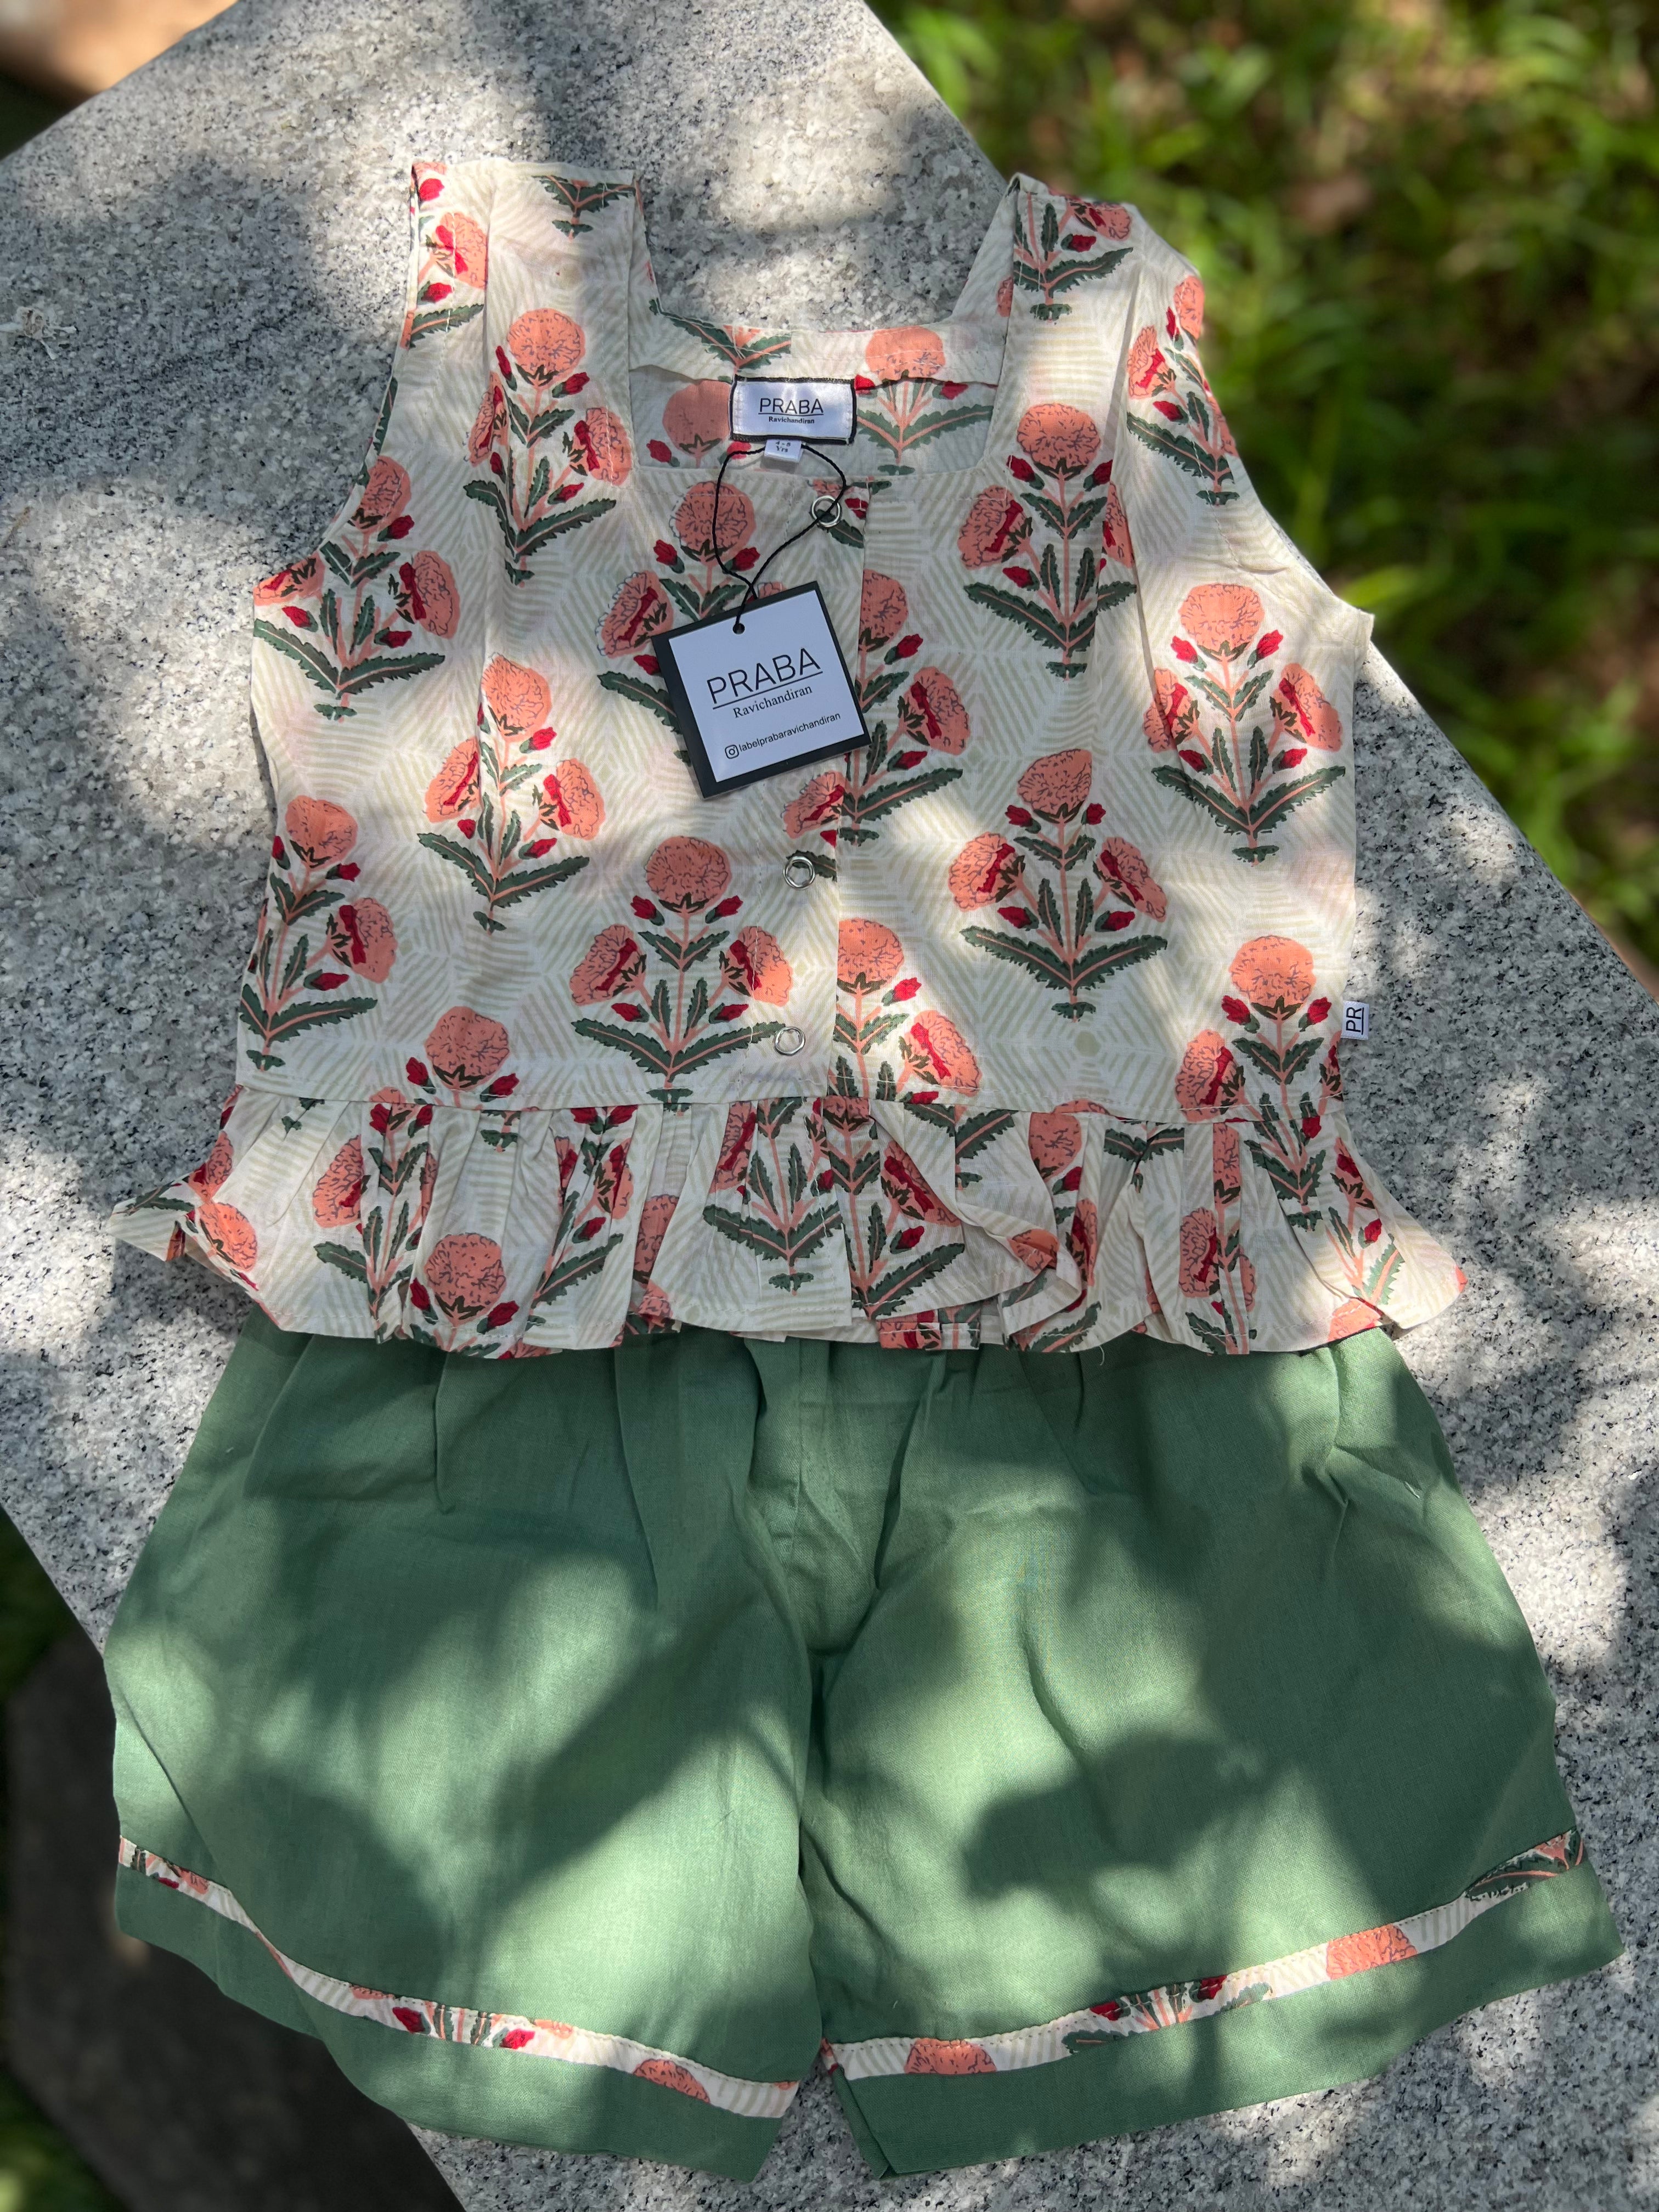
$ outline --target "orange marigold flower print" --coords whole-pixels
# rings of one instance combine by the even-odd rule
[[[982,2045],[973,2041],[917,2038],[913,2043],[903,2069],[907,2075],[965,2075],[995,2073],[995,2063]]]
[[[523,735],[544,726],[550,708],[550,692],[545,679],[538,672],[498,654],[486,665],[482,680],[483,694],[498,725],[513,735]]]
[[[1027,1140],[1031,1158],[1040,1172],[1048,1176],[1067,1166],[1080,1150],[1082,1140],[1081,1126],[1075,1115],[1063,1110],[1031,1114]]]
[[[646,862],[645,875],[649,888],[670,910],[688,913],[719,899],[731,883],[731,865],[720,846],[696,837],[675,835],[659,845]]]
[[[1231,1204],[1239,1196],[1242,1188],[1242,1161],[1240,1133],[1236,1124],[1218,1122],[1212,1129],[1212,1182],[1218,1201]]]
[[[604,799],[586,766],[574,757],[557,763],[551,775],[544,781],[544,794],[561,830],[575,838],[587,839],[595,836],[605,819]]]
[[[396,460],[383,455],[376,459],[370,471],[353,517],[359,528],[376,529],[404,511],[410,495],[410,480],[406,471]]]
[[[1103,549],[1108,558],[1122,567],[1133,568],[1134,556],[1126,512],[1115,483],[1109,486],[1103,526]]]
[[[694,484],[678,505],[672,526],[685,550],[695,558],[707,562],[715,559],[714,527],[715,485],[705,482]],[[720,554],[729,556],[745,545],[754,531],[754,507],[745,494],[729,486],[721,489],[719,504]]]
[[[1327,1973],[1334,1979],[1417,1956],[1417,1951],[1397,1923],[1389,1923],[1328,1942],[1326,1948]]]
[[[620,1143],[609,1148],[602,1158],[594,1179],[594,1195],[607,1214],[613,1219],[624,1216],[631,1206],[634,1188],[633,1176],[627,1162],[628,1145]]]
[[[474,811],[479,796],[479,755],[477,738],[465,738],[448,753],[441,768],[428,785],[424,803],[427,819],[433,823],[448,823]]]
[[[1154,699],[1143,719],[1143,731],[1150,747],[1156,750],[1174,750],[1196,730],[1199,718],[1197,704],[1188,689],[1170,670],[1158,669],[1154,671]]]
[[[507,331],[507,346],[515,365],[535,384],[550,384],[571,374],[586,352],[586,337],[580,325],[559,311],[544,308],[526,311],[514,319]]]
[[[1054,401],[1033,405],[1021,418],[1016,432],[1017,443],[1035,464],[1051,473],[1070,476],[1092,465],[1100,450],[1101,433],[1092,418],[1079,409]]]
[[[612,924],[599,932],[570,978],[570,991],[577,1005],[589,1006],[608,1000],[638,980],[644,971],[645,955],[633,934],[624,925]]]
[[[447,1235],[432,1249],[422,1271],[426,1285],[445,1314],[450,1316],[480,1312],[494,1306],[504,1297],[507,1284],[500,1244],[482,1234],[467,1232]]]
[[[729,1106],[710,1188],[716,1191],[739,1188],[746,1182],[758,1116],[755,1105],[738,1100]]]
[[[1297,663],[1286,665],[1278,686],[1278,694],[1304,743],[1317,749],[1330,751],[1340,750],[1344,738],[1340,718],[1310,672]]]
[[[848,917],[841,922],[838,939],[837,977],[841,988],[849,991],[880,989],[891,980],[903,963],[902,940],[887,927],[870,920]]]
[[[203,1199],[196,1208],[196,1219],[204,1240],[234,1271],[245,1276],[252,1274],[257,1261],[258,1246],[257,1234],[252,1224],[235,1206],[210,1197]]]
[[[988,831],[973,838],[951,866],[948,878],[950,891],[957,906],[966,911],[992,904],[1005,896],[1020,878],[1024,866],[1023,856],[1005,838]]]
[[[632,454],[626,433],[619,418],[606,407],[588,408],[571,434],[574,447],[589,477],[612,485],[625,482],[632,468]]]
[[[1172,302],[1178,323],[1185,334],[1195,341],[1203,336],[1205,306],[1205,290],[1201,280],[1194,274],[1182,278],[1175,289]]]
[[[472,217],[456,210],[434,228],[432,237],[436,258],[449,274],[473,288],[483,289],[488,279],[488,248],[486,233]]]
[[[901,583],[877,571],[867,569],[863,574],[860,597],[860,635],[873,643],[884,644],[896,635],[908,622],[908,599]]]
[[[977,569],[1006,561],[1030,538],[1031,521],[1019,501],[1006,490],[992,487],[976,495],[957,537],[958,553],[967,568]]]
[[[1267,935],[1249,940],[1235,956],[1229,968],[1231,979],[1248,1002],[1260,1012],[1281,1020],[1300,1008],[1312,996],[1316,978],[1312,955],[1304,945],[1285,937]]]
[[[1099,1219],[1097,1208],[1091,1200],[1083,1200],[1078,1205],[1066,1231],[1066,1244],[1085,1286],[1092,1284],[1099,1245]]]
[[[944,370],[945,359],[942,341],[936,331],[923,326],[903,326],[875,331],[866,343],[865,362],[873,377],[884,381],[939,377]]]
[[[216,1137],[205,1161],[187,1177],[189,1187],[202,1196],[210,1196],[216,1194],[228,1178],[234,1166],[234,1150],[230,1140],[222,1131]]]
[[[1327,1343],[1334,1343],[1377,1327],[1382,1317],[1375,1307],[1358,1298],[1349,1298],[1340,1303],[1333,1310],[1328,1325]]]
[[[381,902],[370,897],[343,903],[337,910],[330,937],[340,957],[354,970],[374,983],[382,983],[388,978],[397,957],[398,945],[391,915]]]
[[[1243,1087],[1243,1070],[1220,1035],[1207,1030],[1196,1036],[1187,1046],[1174,1085],[1176,1100],[1186,1119],[1194,1121],[1213,1119],[1229,1110]]]
[[[933,1190],[909,1155],[895,1142],[888,1142],[880,1169],[881,1185],[889,1200],[908,1218],[941,1226],[959,1226],[957,1218]]]
[[[469,434],[467,450],[469,461],[474,466],[480,465],[508,422],[505,397],[499,384],[492,379]]]
[[[1010,1248],[1034,1273],[1048,1271],[1057,1264],[1059,1247],[1056,1237],[1049,1231],[1032,1230],[1018,1233],[1009,1240]]]
[[[1204,651],[1219,657],[1235,657],[1243,653],[1260,632],[1263,619],[1262,604],[1257,593],[1248,586],[1217,582],[1194,587],[1182,600],[1178,617],[1181,629]]]
[[[509,1055],[509,1033],[501,1023],[459,1004],[441,1016],[425,1041],[426,1055],[440,1083],[456,1091],[484,1082],[495,1074]]]
[[[331,803],[303,795],[291,800],[284,812],[284,826],[290,846],[311,866],[331,866],[345,859],[355,846],[358,833],[357,822],[345,809]]]
[[[1179,1285],[1184,1297],[1207,1297],[1216,1287],[1218,1272],[1218,1245],[1216,1218],[1211,1209],[1202,1208],[1188,1212],[1181,1221],[1179,1233]]]
[[[1017,787],[1019,797],[1035,811],[1051,819],[1064,819],[1080,811],[1087,803],[1092,780],[1093,759],[1090,750],[1074,747],[1044,757],[1031,763],[1019,777]]]
[[[320,596],[325,581],[325,570],[320,556],[314,553],[279,570],[254,585],[253,601],[256,606],[283,605]]]
[[[663,411],[664,433],[675,447],[698,459],[726,441],[729,434],[731,385],[723,380],[702,380],[684,384],[670,397]]]
[[[1174,372],[1158,344],[1156,331],[1150,325],[1138,332],[1131,345],[1126,370],[1130,393],[1139,398],[1151,398],[1173,386],[1176,380]]]
[[[643,2061],[633,2069],[635,2077],[646,2080],[696,2100],[708,2102],[708,2094],[685,2066],[667,2057],[653,2057]]]
[[[848,787],[840,773],[828,770],[812,778],[785,808],[782,819],[790,837],[802,837],[809,830],[818,829],[838,820]]]
[[[360,1218],[361,1200],[367,1176],[362,1140],[355,1136],[339,1149],[317,1183],[313,1193],[313,1214],[319,1228],[334,1228],[356,1223]]]
[[[447,640],[454,635],[460,615],[459,596],[453,574],[447,561],[434,550],[421,550],[398,572],[403,599],[412,619],[430,634]]]
[[[967,711],[951,679],[935,667],[920,668],[903,695],[921,742],[934,751],[952,755],[962,753],[971,732]]]
[[[1137,848],[1121,837],[1105,838],[1096,860],[1097,872],[1139,912],[1158,921],[1163,921],[1167,916],[1167,900],[1163,890],[1152,875],[1149,866]]]
[[[633,1273],[641,1280],[647,1280],[655,1266],[661,1247],[678,1202],[677,1194],[664,1193],[647,1197],[641,1206],[633,1260]]]
[[[967,1097],[978,1093],[981,1074],[976,1058],[954,1024],[937,1012],[919,1017],[906,1033],[906,1044],[930,1079]]]
[[[601,648],[609,658],[617,658],[636,652],[644,641],[673,625],[673,608],[656,576],[642,570],[627,578],[618,590],[599,629]]]
[[[764,929],[752,927],[741,930],[721,953],[721,970],[729,988],[763,1004],[784,1006],[793,987],[793,970],[775,938]]]

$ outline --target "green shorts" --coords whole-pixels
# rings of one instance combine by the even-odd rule
[[[1553,1701],[1523,1620],[1460,1493],[1436,1421],[1395,1348],[1376,1330],[1310,1352],[1222,1360],[1133,1336],[1082,1355],[922,1352],[693,1332],[520,1362],[283,1334],[252,1316],[125,1598],[111,1639],[124,1929],[193,1959],[235,1997],[321,2039],[369,2096],[434,2130],[754,2176],[820,2046],[857,2141],[878,2172],[914,2172],[1060,2146],[1358,2078],[1472,2005],[1602,1966],[1620,1947],[1553,1760]]]

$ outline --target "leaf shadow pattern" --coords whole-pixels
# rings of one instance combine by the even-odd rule
[[[170,1173],[210,1125],[265,831],[244,723],[246,585],[313,539],[364,449],[382,387],[403,248],[400,173],[406,152],[477,149],[605,161],[640,153],[669,291],[701,285],[714,315],[775,301],[850,323],[857,287],[880,316],[948,296],[954,271],[914,252],[918,195],[941,236],[967,236],[995,191],[989,172],[901,70],[859,112],[906,183],[862,220],[859,251],[811,259],[824,218],[774,217],[763,192],[708,216],[707,132],[688,126],[682,78],[692,58],[720,86],[757,56],[757,25],[716,9],[692,46],[681,14],[611,18],[592,0],[551,20],[517,3],[410,16],[383,0],[319,26],[291,0],[246,0],[145,76],[58,126],[0,173],[15,261],[76,337],[8,357],[0,523],[8,599],[4,673],[14,740],[3,820],[18,953],[9,988],[8,1352],[3,1366],[7,1504],[91,1625],[102,1627],[228,1344],[237,1303],[222,1285],[109,1251],[99,1225],[108,1201]],[[1651,1457],[1652,1355],[1654,1012],[1378,664],[1360,730],[1362,883],[1373,890],[1355,988],[1379,1013],[1378,1041],[1351,1072],[1356,1117],[1405,1202],[1452,1241],[1474,1279],[1463,1307],[1406,1347],[1438,1406],[1486,1527],[1523,1595],[1562,1701],[1562,1759],[1623,1925],[1642,1945],[1651,1880],[1642,1809],[1650,1800],[1656,1528],[1630,1489]],[[1305,2212],[1358,2212],[1407,2187],[1462,2202],[1471,2172],[1516,2205],[1650,2201],[1638,2106],[1652,2087],[1652,1985],[1615,1972],[1443,2029],[1376,2083],[1011,2166],[878,2186],[864,2175],[822,2083],[809,2084],[754,2190],[602,2160],[433,2142],[468,2207],[915,2203],[969,2212],[1102,2196],[1132,2208],[1213,2199]],[[767,116],[737,86],[724,175],[762,175],[781,137],[822,107],[797,69],[781,72]],[[849,70],[866,67],[862,18],[835,15]]]

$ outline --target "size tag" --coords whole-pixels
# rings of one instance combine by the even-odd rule
[[[702,793],[713,797],[833,753],[867,744],[870,739],[818,586],[810,584],[750,602],[739,617],[724,614],[658,637],[653,645]]]
[[[1341,1034],[1344,1039],[1354,1041],[1366,1041],[1370,1035],[1370,1018],[1368,1002],[1344,1002]]]
[[[849,380],[781,379],[735,379],[731,388],[730,434],[736,439],[805,438],[823,444],[852,444],[857,434],[855,388]]]

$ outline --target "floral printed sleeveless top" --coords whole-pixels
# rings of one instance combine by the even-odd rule
[[[493,160],[414,169],[414,242],[399,352],[365,465],[319,548],[255,586],[253,708],[276,785],[278,829],[238,1012],[239,1078],[203,1164],[117,1214],[120,1235],[161,1255],[191,1255],[240,1284],[283,1328],[510,1357],[679,1326],[939,1346],[1079,1349],[1132,1330],[1220,1353],[1291,1349],[1435,1314],[1462,1285],[1458,1269],[1388,1196],[1347,1132],[1335,1046],[1353,919],[1352,689],[1370,624],[1309,570],[1255,496],[1199,362],[1200,279],[1131,210],[1012,184],[951,318],[937,326],[811,333],[710,324],[661,307],[633,182]],[[681,752],[653,645],[665,630],[738,605],[744,577],[805,522],[822,470],[738,449],[714,514],[732,377],[758,372],[854,380],[860,421],[842,519],[781,554],[763,589],[820,585],[874,737],[869,750],[704,801]]]

